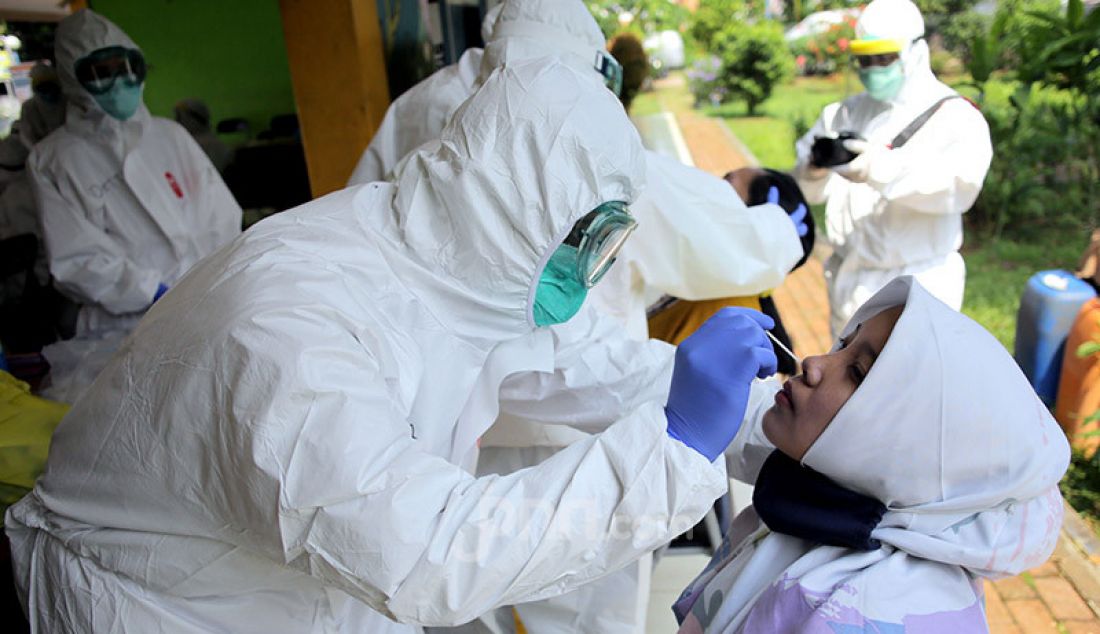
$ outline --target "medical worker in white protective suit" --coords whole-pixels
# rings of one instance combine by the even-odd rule
[[[956,310],[962,306],[966,266],[958,251],[962,243],[962,216],[977,198],[993,154],[987,125],[978,109],[936,78],[930,69],[923,17],[910,0],[873,0],[859,18],[851,48],[865,92],[826,107],[816,124],[797,144],[798,163],[794,173],[809,202],[826,202],[826,234],[835,251],[826,264],[831,329],[834,337],[858,307],[895,276],[912,274],[934,295]],[[843,142],[844,148],[857,154],[850,162],[829,167],[816,164],[813,150],[817,137],[833,137],[848,132],[861,138]]]
[[[348,182],[349,186],[388,179],[399,160],[422,144],[436,139],[459,105],[472,95],[478,86],[483,53],[483,48],[471,47],[464,51],[456,63],[443,67],[399,96],[388,108],[381,124],[356,166]],[[491,42],[493,26],[504,5],[500,3],[488,11],[481,25],[482,42]]]
[[[590,294],[593,308],[614,318],[639,340],[647,338],[645,307],[646,288],[692,300],[756,293],[776,287],[802,254],[797,225],[775,204],[748,209],[727,182],[658,154],[645,151],[647,187],[631,208],[639,224],[615,266]],[[479,76],[472,73],[465,54],[457,65],[447,67],[405,92],[391,107],[382,128],[367,148],[350,182],[355,183],[384,178],[404,152],[435,139],[450,114],[497,67],[554,53],[596,83],[621,81],[621,68],[606,51],[605,37],[581,0],[505,0],[486,38]],[[630,633],[644,630],[651,564],[647,558],[576,592],[515,608],[526,629],[536,632],[575,631],[579,627],[593,631]],[[482,438],[478,474],[507,473],[539,463],[563,447],[587,437],[584,432],[564,426],[548,426],[507,414]],[[615,325],[601,318],[553,329],[556,346],[611,337]],[[515,618],[509,607],[460,629],[464,632],[511,632]],[[660,359],[613,354],[615,364],[640,366]],[[569,374],[584,377],[593,373],[586,357],[580,356]]]
[[[54,434],[45,474],[7,517],[17,584],[37,632],[139,631],[144,632],[415,632],[416,626],[460,624],[503,604],[556,595],[626,565],[698,520],[727,485],[721,454],[736,432],[753,378],[774,372],[776,358],[762,329],[771,320],[752,311],[726,310],[677,349],[674,370],[643,360],[640,371],[624,361],[639,355],[671,354],[672,348],[621,338],[618,349],[594,342],[556,351],[548,325],[571,318],[633,227],[626,205],[635,198],[645,175],[640,141],[612,93],[559,62],[543,58],[498,69],[452,119],[436,147],[420,149],[399,168],[394,181],[349,188],[266,220],[194,269],[152,309]],[[476,440],[500,412],[605,431],[575,444],[536,467],[505,476],[475,477],[461,467],[476,455]]]
[[[55,67],[39,61],[31,70],[30,74],[33,96],[22,105],[19,122],[18,133],[26,146],[30,149],[65,122],[67,102],[60,86],[60,80]]]
[[[748,209],[723,180],[652,151],[646,151],[647,188],[631,208],[640,225],[606,280],[592,294],[593,305],[622,322],[634,338],[646,339],[646,290],[692,300],[755,294],[778,286],[802,253],[798,233],[807,227],[794,222],[778,205],[761,205]],[[473,93],[488,74],[505,63],[554,54],[606,81],[611,88],[621,81],[621,68],[606,50],[605,37],[581,0],[506,0],[492,9],[481,26],[486,49],[468,49],[456,64],[443,68],[407,91],[390,106],[382,124],[350,178],[349,185],[385,180],[401,158],[423,143],[437,139],[443,126],[460,104]]]
[[[51,273],[60,291],[82,304],[77,325],[77,337],[132,328],[144,311],[195,263],[240,233],[241,210],[204,153],[181,126],[165,119],[151,116],[141,99],[147,65],[137,45],[117,26],[91,10],[81,10],[59,22],[55,40],[58,75],[69,107],[65,125],[33,148],[28,164],[39,208]]]
[[[54,68],[39,61],[30,71],[33,96],[22,104],[19,120],[13,124],[11,134],[0,142],[0,240],[27,233],[34,235],[38,241],[38,255],[35,267],[35,275],[40,285],[49,284],[48,265],[30,178],[25,167],[29,153],[36,144],[64,123],[66,102],[60,90],[59,81]],[[21,279],[7,281],[16,283],[14,288],[0,288],[0,300],[12,295],[17,296],[22,293],[23,284]]]

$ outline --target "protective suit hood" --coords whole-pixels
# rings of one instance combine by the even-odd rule
[[[482,58],[481,79],[485,79],[495,69],[507,63],[547,56],[557,56],[579,71],[593,74],[596,55],[607,50],[605,37],[583,2],[572,0],[506,0],[503,4]]]
[[[500,3],[488,10],[482,22],[480,32],[482,41],[485,45],[493,39],[493,34],[496,22],[504,6],[504,3]]]
[[[857,21],[856,28],[856,40],[893,40],[901,44],[904,50],[904,45],[924,36],[925,30],[923,18],[918,8],[909,0],[875,0],[867,5]]]
[[[925,29],[923,18],[918,8],[909,0],[873,0],[864,10],[856,24],[856,37],[860,40],[895,40],[901,44],[900,56],[904,73],[904,82],[899,92],[889,103],[897,105],[931,104],[935,100],[951,93],[943,91],[946,87],[935,79],[930,66],[930,55],[927,43],[924,39]]]
[[[69,111],[66,121],[77,131],[90,138],[97,138],[109,143],[135,134],[139,136],[151,116],[143,102],[138,108],[134,115],[125,121],[118,121],[106,113],[83,87],[75,76],[75,63],[94,51],[107,47],[118,46],[141,51],[135,42],[120,28],[108,19],[89,9],[83,9],[61,20],[56,31],[55,48],[58,73],[63,93],[67,99]],[[125,147],[136,145],[129,138]]]
[[[502,334],[520,335],[531,331],[533,294],[546,260],[579,218],[605,201],[635,201],[644,180],[645,166],[641,141],[613,93],[561,62],[543,59],[498,69],[458,111],[443,131],[439,142],[420,147],[396,167],[392,223],[382,231],[429,274],[416,291],[426,303],[439,305],[442,320],[468,336],[500,339]]]

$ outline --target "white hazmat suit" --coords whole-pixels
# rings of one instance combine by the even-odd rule
[[[136,44],[116,25],[87,9],[65,18],[58,27],[55,46],[61,86],[69,104],[65,125],[35,146],[28,161],[49,258],[50,270],[60,290],[82,304],[76,335],[131,328],[152,302],[160,284],[172,286],[192,265],[240,233],[241,209],[201,149],[179,124],[151,115],[143,104],[130,119],[120,121],[107,114],[77,80],[73,70],[77,61],[94,51],[114,45],[137,50]]]
[[[778,286],[803,253],[798,236],[786,213],[777,205],[761,205],[747,208],[728,184],[715,176],[647,150],[647,188],[630,209],[640,224],[612,270],[590,294],[593,306],[623,323],[631,335],[642,340],[648,335],[645,316],[647,288],[655,295],[667,294],[693,300],[757,294]],[[403,94],[390,106],[380,128],[361,157],[348,185],[385,180],[401,158],[421,144],[437,139],[442,127],[461,103],[471,95],[492,70],[506,63],[555,53],[596,77],[594,58],[606,48],[605,38],[583,3],[578,0],[506,0],[492,9],[481,27],[486,49],[468,49],[457,63],[440,70]]]
[[[747,208],[724,180],[655,153],[645,151],[647,188],[630,208],[639,225],[605,279],[590,292],[589,303],[602,314],[615,318],[634,337],[643,341],[648,335],[645,312],[647,288],[693,300],[755,294],[776,287],[802,254],[801,243],[787,214],[775,204]],[[554,53],[595,82],[604,81],[594,68],[595,57],[606,48],[605,38],[584,4],[578,0],[508,0],[494,8],[500,12],[486,38],[485,51],[471,49],[454,65],[441,70],[396,99],[350,180],[351,185],[385,178],[405,153],[435,138],[453,112],[493,70],[508,64]],[[611,634],[644,630],[650,564],[644,560],[581,590],[532,605],[516,606],[520,617],[530,632],[574,631],[579,627]],[[539,463],[559,449],[586,437],[585,433],[564,426],[548,426],[506,414],[482,439],[478,474],[506,473]],[[578,341],[614,340],[614,325],[595,319],[553,328],[556,348]],[[500,631],[494,622],[512,623],[510,609],[500,619],[489,614],[480,626],[470,625],[465,631]],[[642,367],[646,358],[618,356],[616,363]],[[587,374],[582,356],[572,373]],[[480,73],[473,67],[474,55],[481,63]]]
[[[457,62],[440,69],[402,94],[389,106],[381,124],[356,166],[348,182],[348,186],[390,179],[392,171],[400,159],[424,143],[436,139],[459,105],[472,95],[478,85],[483,49],[472,47],[465,50]],[[504,4],[496,4],[486,15],[482,23],[481,34],[484,42],[491,41],[494,24]]]
[[[700,517],[726,486],[725,468],[667,435],[663,401],[670,374],[646,375],[596,359],[605,349],[578,349],[596,373],[579,375],[554,364],[550,331],[533,327],[532,299],[546,261],[578,219],[606,200],[633,201],[645,175],[640,142],[613,96],[562,64],[540,60],[498,70],[443,131],[439,147],[415,152],[390,182],[347,189],[266,220],[196,268],[153,308],[55,434],[45,475],[7,517],[18,586],[38,632],[112,631],[278,633],[415,631],[394,626],[383,615],[408,624],[450,625],[465,622],[499,605],[561,593],[627,564]],[[617,423],[535,467],[500,477],[475,478],[462,468],[499,409],[532,419],[598,428],[627,411]]]
[[[913,275],[934,295],[957,310],[962,305],[966,268],[958,251],[962,243],[962,216],[976,200],[993,155],[988,127],[980,112],[965,99],[949,99],[900,149],[886,147],[903,129],[935,103],[957,93],[932,75],[921,13],[909,0],[876,0],[868,5],[857,23],[857,37],[864,39],[890,39],[907,43],[900,53],[905,78],[898,94],[888,101],[878,101],[865,92],[826,107],[813,128],[797,142],[798,162],[795,173],[809,202],[826,204],[826,235],[835,251],[825,266],[830,303],[830,326],[835,337],[857,308],[898,275]],[[848,180],[843,167],[833,170],[815,168],[809,163],[815,137],[831,136],[850,130],[868,141],[867,171],[857,180]]]
[[[22,234],[33,234],[38,242],[38,254],[34,269],[38,283],[43,286],[49,283],[49,269],[31,183],[25,164],[31,149],[40,141],[64,123],[66,102],[63,96],[55,95],[52,101],[37,92],[37,87],[35,94],[22,105],[19,120],[13,124],[11,134],[0,143],[0,240]],[[57,86],[57,77],[53,69],[40,62],[31,69],[32,87],[48,81]],[[5,285],[14,282],[13,288],[0,288],[0,301],[6,297],[18,297],[22,292],[22,280],[8,280]]]

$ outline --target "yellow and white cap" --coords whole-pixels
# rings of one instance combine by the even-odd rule
[[[924,35],[924,23],[922,15],[914,3],[909,0],[873,0],[866,7],[856,24],[856,39],[851,42],[851,54],[856,55],[873,55],[903,52],[910,43]]]

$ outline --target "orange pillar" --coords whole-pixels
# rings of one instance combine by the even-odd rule
[[[382,39],[375,0],[280,0],[280,8],[293,87],[306,156],[312,192],[315,197],[343,188],[360,156],[380,124],[389,103]]]

